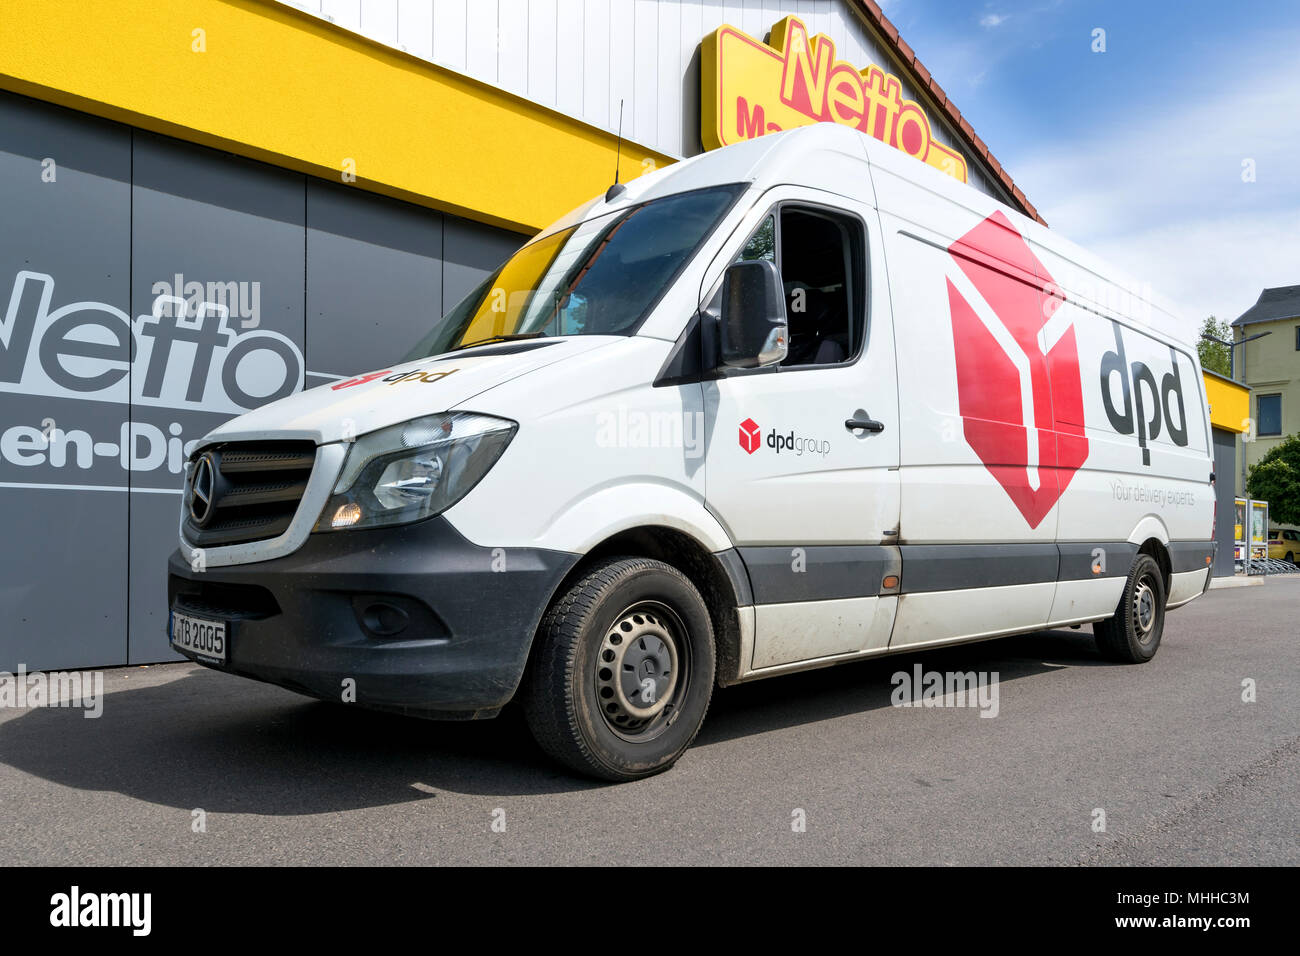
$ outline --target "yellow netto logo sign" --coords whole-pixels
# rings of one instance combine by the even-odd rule
[[[966,183],[968,167],[962,155],[934,140],[928,117],[917,102],[904,99],[899,78],[872,65],[862,70],[836,58],[833,40],[822,34],[809,38],[805,23],[790,15],[772,27],[770,46],[730,26],[723,26],[702,41],[702,137],[706,151],[766,134],[817,122],[837,122],[860,130]]]

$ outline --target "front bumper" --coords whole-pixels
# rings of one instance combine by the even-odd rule
[[[431,717],[466,718],[492,716],[513,696],[522,676],[533,636],[548,601],[579,555],[542,549],[486,548],[471,544],[440,516],[402,527],[314,534],[293,554],[271,560],[196,571],[180,550],[169,558],[169,606],[175,610],[228,622],[227,660],[223,665],[182,653],[199,664],[283,686],[321,699],[344,700],[345,681],[352,679],[356,704]]]

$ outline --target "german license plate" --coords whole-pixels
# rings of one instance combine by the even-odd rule
[[[226,622],[195,617],[178,611],[172,611],[170,618],[170,641],[173,647],[180,651],[189,653],[199,657],[224,663],[227,659],[228,631]]]

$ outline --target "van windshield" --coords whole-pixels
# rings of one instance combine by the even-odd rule
[[[631,335],[744,188],[737,184],[685,192],[599,216],[539,238],[524,246],[442,318],[405,358],[405,362],[484,342],[519,337],[579,335]]]

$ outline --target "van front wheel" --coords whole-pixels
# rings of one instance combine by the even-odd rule
[[[694,740],[710,702],[715,670],[715,646],[708,609],[696,588],[683,574],[661,561],[639,558],[619,558],[594,567],[557,599],[544,617],[524,693],[524,709],[531,732],[544,752],[580,772],[611,781],[628,781],[668,769]]]
[[[1154,656],[1160,644],[1165,616],[1166,597],[1163,577],[1159,566],[1154,558],[1147,554],[1139,554],[1130,572],[1116,612],[1112,618],[1094,624],[1094,633],[1099,650],[1108,659],[1124,663],[1144,663]]]

